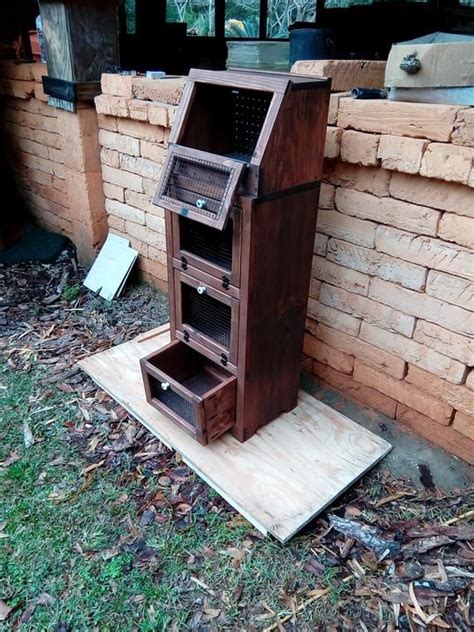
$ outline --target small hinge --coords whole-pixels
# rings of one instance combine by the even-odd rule
[[[222,276],[222,287],[225,289],[229,289],[230,284],[230,280],[226,275]]]
[[[221,363],[223,366],[227,366],[228,362],[228,359],[226,354],[222,353],[220,357],[221,359]]]
[[[188,268],[188,262],[186,257],[182,256],[181,259],[181,267],[184,271],[185,270]]]
[[[189,332],[186,330],[185,329],[183,333],[184,337],[184,339],[187,343],[189,341],[190,337]]]

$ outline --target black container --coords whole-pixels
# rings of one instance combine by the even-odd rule
[[[333,29],[325,28],[318,28],[314,24],[300,22],[293,25],[289,31],[290,53],[290,67],[299,60],[330,59],[334,57],[335,49],[335,33]]]

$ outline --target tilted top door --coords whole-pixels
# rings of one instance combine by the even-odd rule
[[[180,215],[222,230],[225,226],[228,218],[231,213],[245,165],[244,162],[198,150],[176,145],[170,145],[167,159],[163,168],[155,197],[154,203]]]

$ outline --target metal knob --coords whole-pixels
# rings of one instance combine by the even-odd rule
[[[198,285],[197,290],[198,294],[202,295],[203,294],[206,292],[206,287],[202,285]]]
[[[206,200],[202,199],[197,199],[196,202],[196,206],[200,209],[204,209],[206,206]]]
[[[168,390],[170,385],[168,382],[164,382],[162,383],[161,384],[161,389],[164,391]]]

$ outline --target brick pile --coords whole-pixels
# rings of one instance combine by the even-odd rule
[[[401,422],[432,441],[472,463],[474,456],[474,247],[474,109],[456,106],[355,100],[336,93],[331,98],[324,182],[321,196],[305,344],[305,369],[331,386]]]
[[[130,239],[132,246],[140,252],[138,265],[144,277],[158,287],[166,289],[167,281],[164,210],[152,204],[157,182],[166,154],[167,143],[175,112],[184,84],[184,80],[152,80],[105,74],[102,78],[102,94],[95,99],[98,118],[105,206],[111,232]]]
[[[77,247],[80,260],[88,262],[93,258],[107,231],[99,156],[97,120],[95,109],[90,105],[81,105],[75,114],[49,106],[42,85],[41,77],[46,74],[46,66],[40,63],[22,64],[3,62],[0,67],[0,93],[2,97],[2,133],[5,137],[11,157],[10,162],[18,187],[18,191],[36,223],[52,231],[64,234],[72,240]]]

